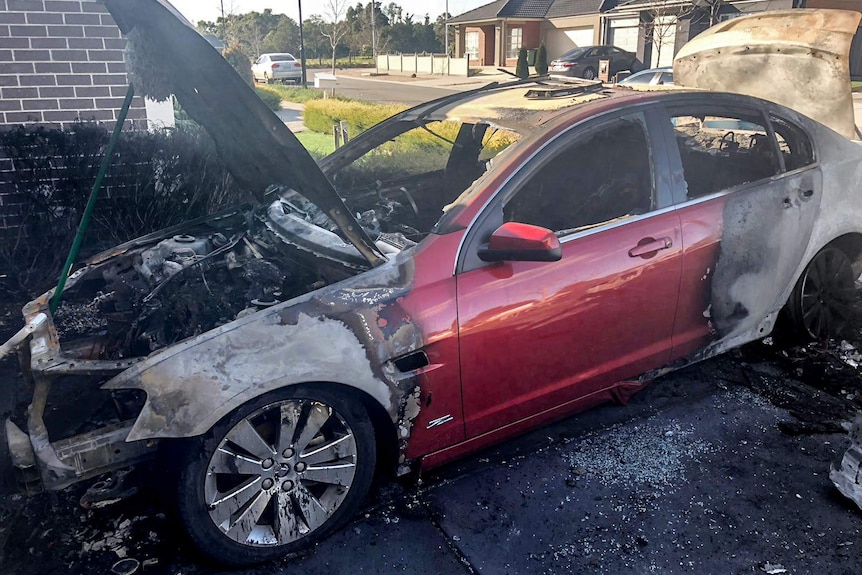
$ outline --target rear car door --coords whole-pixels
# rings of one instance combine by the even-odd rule
[[[614,383],[666,364],[669,357],[681,266],[680,230],[667,183],[663,140],[653,141],[647,128],[650,109],[596,121],[559,137],[528,161],[481,214],[468,233],[459,260],[457,281],[462,383],[467,436],[472,437],[577,400],[599,402]],[[562,242],[562,259],[555,262],[512,261],[493,264],[481,263],[476,254],[484,241],[503,221],[516,221],[552,229]]]
[[[668,104],[664,123],[675,181],[674,192],[681,224],[684,248],[680,296],[674,329],[673,358],[695,358],[719,351],[731,340],[752,333],[766,333],[774,320],[774,310],[781,306],[782,293],[788,287],[808,245],[820,201],[821,178],[810,139],[802,128],[749,100],[697,94]]]

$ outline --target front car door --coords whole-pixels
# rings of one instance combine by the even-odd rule
[[[681,266],[681,236],[666,177],[666,157],[662,141],[651,138],[647,127],[653,112],[648,109],[593,121],[563,134],[530,159],[493,199],[468,231],[459,261],[457,281],[462,383],[467,437],[472,437],[577,400],[598,402],[616,382],[664,365],[669,357]],[[482,244],[503,221],[517,221],[552,229],[561,239],[563,256],[558,262],[507,262],[486,265],[475,256]]]
[[[699,359],[769,332],[807,248],[819,207],[822,178],[810,139],[801,127],[752,101],[727,96],[688,95],[666,104],[667,116],[663,122],[675,175],[674,191],[682,228],[684,249],[680,299],[674,331],[673,358]]]

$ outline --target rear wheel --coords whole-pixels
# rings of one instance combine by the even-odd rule
[[[823,340],[839,335],[851,317],[856,293],[855,286],[855,276],[850,259],[843,251],[835,247],[826,247],[817,254],[809,264],[796,284],[785,309],[795,332],[804,339],[813,340]]]
[[[582,78],[589,80],[592,80],[596,78],[596,74],[595,70],[591,67],[589,67],[584,70],[582,74]]]
[[[351,396],[326,386],[302,386],[280,390],[248,403],[218,424],[205,437],[187,443],[180,461],[178,508],[188,533],[203,553],[220,562],[232,565],[245,565],[267,560],[302,549],[332,531],[354,514],[369,490],[376,463],[376,449],[373,427],[361,403]]]

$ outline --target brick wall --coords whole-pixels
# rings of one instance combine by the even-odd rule
[[[94,0],[0,0],[0,125],[17,125],[25,123],[36,123],[64,127],[78,120],[96,120],[112,127],[128,87],[123,60],[124,39],[105,7]],[[147,117],[142,98],[136,98],[128,117],[142,125]]]
[[[0,0],[0,129],[35,124],[64,129],[79,120],[97,122],[112,130],[122,104],[128,84],[123,57],[125,41],[106,8],[95,0]],[[21,214],[14,187],[14,165],[0,153],[0,239],[20,223]],[[130,125],[146,129],[146,108],[142,98],[136,96],[129,114]]]

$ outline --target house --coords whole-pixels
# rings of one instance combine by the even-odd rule
[[[550,61],[575,47],[599,44],[610,44],[637,54],[640,61],[647,67],[671,65],[675,54],[685,42],[716,23],[753,12],[799,8],[840,8],[862,11],[862,3],[858,0],[497,0],[449,19],[449,24],[455,27],[455,56],[470,55],[471,62],[483,66],[515,66],[520,48],[533,49],[544,43]],[[862,76],[862,34],[857,34],[851,58],[851,73]]]
[[[467,55],[481,66],[515,66],[520,48],[534,49],[544,42],[548,50],[549,59],[555,57],[574,47],[599,43],[601,18],[599,10],[604,0],[498,0],[449,19],[449,24],[455,27],[455,57]]]

